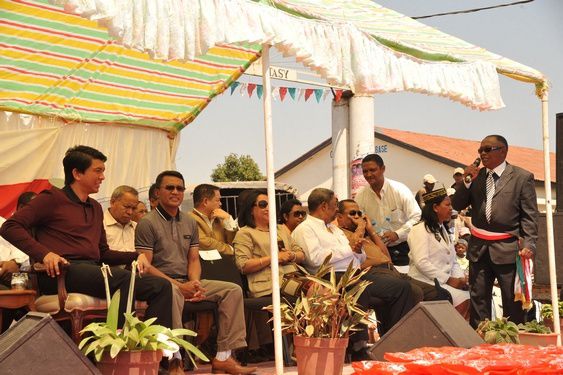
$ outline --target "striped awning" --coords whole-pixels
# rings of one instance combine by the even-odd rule
[[[96,22],[67,13],[61,8],[46,1],[14,1],[0,0],[0,103],[0,110],[46,116],[56,116],[71,122],[117,123],[161,128],[174,134],[190,122],[203,110],[213,97],[224,91],[260,54],[260,45],[244,44],[215,46],[193,60],[184,62],[155,60],[145,53],[124,47],[111,40],[106,29],[98,26]]]

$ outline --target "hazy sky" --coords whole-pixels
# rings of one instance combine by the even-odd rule
[[[468,14],[454,15],[425,19],[424,23],[496,53],[541,71],[549,78],[551,84],[549,113],[551,146],[553,152],[555,136],[555,114],[563,111],[563,17],[563,0],[537,0],[531,3]],[[501,91],[506,107],[498,111],[478,112],[444,98],[410,93],[376,95],[374,123],[378,126],[453,137],[478,140],[491,133],[504,134],[510,144],[538,148],[542,148],[541,117],[541,105],[534,93],[534,86],[500,76]],[[181,132],[181,143],[177,155],[177,167],[190,183],[209,182],[212,169],[230,153],[251,155],[265,174],[265,154],[262,103],[257,97],[241,96],[237,91],[231,96],[228,91],[216,98],[195,121]],[[331,136],[331,102],[329,98],[319,104],[312,98],[307,102],[290,100],[288,95],[283,103],[274,102],[273,113],[275,170],[279,169]],[[513,0],[379,0],[378,3],[409,16],[418,16],[508,3]],[[285,67],[297,66],[277,56],[272,56],[272,62]],[[273,81],[274,86],[305,87],[295,84]],[[244,76],[239,81],[260,83],[258,78]]]

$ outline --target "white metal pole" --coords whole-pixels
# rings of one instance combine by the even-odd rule
[[[275,356],[276,374],[280,375],[283,374],[283,355],[282,342],[281,321],[279,275],[277,238],[276,210],[274,166],[272,126],[271,99],[271,84],[269,72],[269,45],[263,43],[262,48],[262,67],[263,99],[265,141],[267,186],[269,214],[269,223],[271,266],[273,317],[274,327],[274,340]]]
[[[349,171],[350,167],[348,155],[349,118],[349,98],[344,95],[338,103],[333,99],[332,106],[332,172],[333,180],[332,189],[340,200],[350,197],[350,192],[349,185],[350,175]]]
[[[549,269],[552,305],[553,309],[554,332],[558,334],[557,345],[561,347],[561,329],[560,325],[558,304],[557,281],[554,244],[553,223],[553,215],[551,189],[550,160],[549,128],[548,113],[548,92],[547,90],[541,95],[542,109],[542,118],[543,140],[544,157],[545,193],[546,222]]]

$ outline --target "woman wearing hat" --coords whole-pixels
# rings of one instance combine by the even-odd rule
[[[421,222],[413,227],[408,237],[408,242],[410,249],[409,276],[432,285],[436,278],[441,286],[449,291],[452,296],[454,306],[467,320],[469,307],[469,293],[467,289],[467,280],[463,271],[456,260],[456,254],[453,241],[447,229],[447,222],[451,219],[452,211],[451,201],[445,188],[441,188],[422,195],[425,204],[422,210]]]

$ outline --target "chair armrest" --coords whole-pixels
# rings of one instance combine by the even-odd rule
[[[66,273],[69,267],[69,264],[59,264],[60,273],[57,277],[57,291],[59,307],[59,311],[64,311],[65,304],[68,296],[68,293],[66,289],[66,282],[65,284]],[[32,268],[34,272],[38,274],[42,273],[46,274],[46,268],[43,263],[35,262]]]

